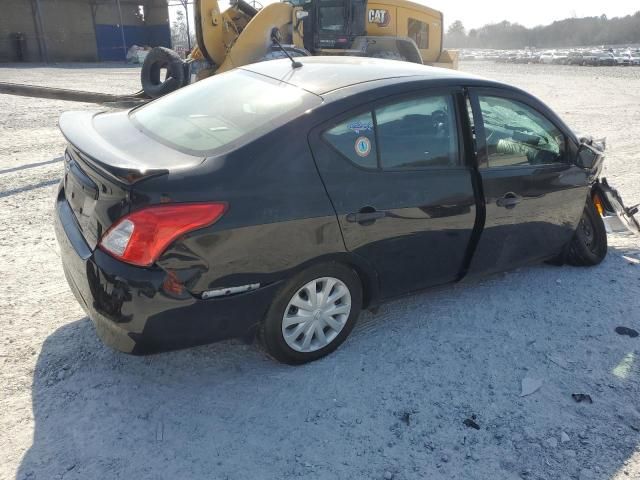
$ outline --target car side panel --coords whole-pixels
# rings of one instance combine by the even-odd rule
[[[519,91],[505,89],[480,87],[471,89],[471,98],[476,134],[478,171],[481,177],[486,212],[484,226],[467,274],[473,276],[504,271],[523,265],[551,258],[559,254],[571,239],[579,221],[590,187],[591,180],[588,172],[576,166],[573,161],[577,152],[575,136],[555,113],[535,98]],[[486,142],[477,96],[482,94],[498,96],[518,101],[532,107],[548,119],[566,136],[566,162],[549,165],[536,165],[500,168],[488,168]],[[511,192],[523,198],[521,202],[510,210],[498,205],[498,200]]]
[[[486,169],[481,172],[486,205],[486,222],[469,269],[469,275],[488,274],[508,270],[523,265],[547,259],[559,254],[572,237],[575,230],[589,190],[583,174],[575,167],[567,164],[543,168]],[[523,201],[511,210],[498,206],[497,201],[507,192],[514,192],[523,197]]]
[[[164,269],[173,271],[190,292],[197,294],[209,289],[258,283],[265,285],[284,279],[295,269],[323,256],[346,252],[334,211],[316,169],[306,141],[299,134],[300,125],[291,124],[223,157],[209,160],[197,171],[189,171],[143,182],[149,191],[163,191],[163,181],[172,192],[171,201],[222,201],[228,203],[228,210],[214,225],[187,235],[175,243],[162,255],[157,264]]]
[[[428,287],[457,280],[466,266],[467,254],[475,225],[477,209],[471,167],[467,165],[456,168],[438,168],[398,171],[365,170],[352,163],[322,139],[322,133],[335,124],[366,108],[374,98],[370,97],[367,102],[315,128],[309,137],[315,160],[336,212],[347,250],[368,261],[379,275],[381,295],[386,299]],[[348,216],[364,208],[374,209],[385,215],[370,225],[363,225],[349,221]],[[440,93],[438,90],[417,90],[422,93]],[[384,97],[387,103],[390,97]]]

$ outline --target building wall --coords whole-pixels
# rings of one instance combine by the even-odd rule
[[[50,61],[59,62],[82,61],[97,61],[97,50],[90,3],[74,0],[40,0],[41,10],[48,55]]]
[[[30,1],[24,1],[14,2],[10,0],[0,0],[0,62],[4,62],[17,61],[15,47],[14,34],[19,32],[23,33],[25,38],[25,61],[38,61],[40,56],[35,29],[35,25]]]
[[[170,36],[167,0],[120,0],[122,18],[115,0],[39,0],[47,56],[50,62],[94,61],[103,60],[124,60],[126,51],[132,44],[155,46],[159,45],[170,46]],[[23,49],[25,61],[33,62],[46,60],[38,40],[37,18],[35,14],[35,0],[0,0],[0,62],[17,61],[15,33],[20,32],[24,35]],[[144,6],[145,21],[137,14],[139,4]],[[122,40],[121,17],[125,35],[125,49]]]

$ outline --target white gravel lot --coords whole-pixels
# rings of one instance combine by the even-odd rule
[[[3,285],[0,301],[0,479],[184,478],[275,479],[302,477],[312,479],[640,479],[640,338],[622,337],[613,331],[618,325],[640,329],[640,267],[622,257],[640,259],[640,238],[619,234],[610,236],[610,254],[601,266],[589,269],[542,265],[431,291],[389,303],[374,314],[366,312],[350,338],[334,355],[313,364],[295,368],[273,363],[257,347],[234,341],[148,357],[130,357],[104,347],[65,283],[52,226],[52,208],[64,142],[55,125],[63,110],[96,106],[0,95],[0,275]],[[462,69],[523,87],[547,101],[574,129],[609,138],[608,178],[619,187],[628,203],[640,199],[640,69],[494,65],[487,63],[465,63]],[[137,68],[17,68],[0,65],[0,80],[124,93],[138,89]],[[543,380],[540,390],[520,398],[520,383],[526,377]],[[573,393],[591,394],[593,404],[575,403]],[[480,430],[469,428],[462,421],[474,416]]]

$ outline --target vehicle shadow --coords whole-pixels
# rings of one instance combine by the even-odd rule
[[[54,159],[26,164],[0,170],[0,175],[4,175],[9,173],[13,173],[19,171],[32,168],[35,168],[55,163],[63,162],[64,158],[62,157],[56,157]]]
[[[8,190],[0,191],[0,198],[3,198],[26,192],[33,190],[48,187],[60,183],[60,178],[53,179],[42,181],[35,184],[25,185],[12,189]]]
[[[344,346],[328,358],[299,368],[280,365],[269,359],[258,347],[235,341],[145,357],[126,356],[101,345],[88,318],[72,322],[52,333],[44,342],[33,376],[32,395],[35,426],[33,445],[23,458],[17,479],[86,478],[346,478],[459,478],[487,479],[546,478],[610,479],[621,473],[640,443],[639,340],[617,335],[613,329],[620,324],[640,330],[639,266],[632,266],[621,255],[640,257],[638,248],[613,249],[602,266],[592,269],[538,266],[416,295],[384,305],[376,314],[367,313]],[[543,380],[540,390],[520,398],[520,382],[525,376]],[[589,393],[594,403],[575,403],[572,393]],[[473,417],[480,430],[462,424]]]

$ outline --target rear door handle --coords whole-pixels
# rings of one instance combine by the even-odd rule
[[[512,192],[508,192],[503,197],[498,199],[496,203],[498,207],[503,207],[507,209],[511,209],[515,208],[518,204],[522,202],[523,198]]]
[[[347,222],[354,223],[358,223],[362,225],[369,225],[374,223],[378,220],[383,218],[387,216],[387,212],[383,211],[369,210],[364,207],[360,212],[356,213],[351,213],[347,214],[346,218]]]

